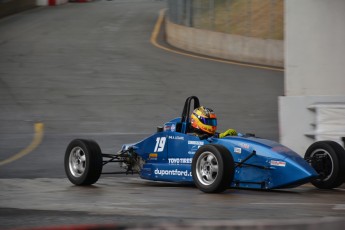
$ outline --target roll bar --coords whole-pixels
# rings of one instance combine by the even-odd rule
[[[191,96],[187,98],[185,102],[181,118],[182,126],[181,132],[184,133],[186,133],[188,130],[190,120],[190,116],[191,112],[190,109],[192,101],[194,101],[194,103],[193,110],[199,107],[200,107],[200,103],[198,97],[194,96]]]

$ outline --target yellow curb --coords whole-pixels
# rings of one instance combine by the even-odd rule
[[[44,133],[44,124],[42,123],[35,123],[34,128],[35,132],[33,140],[30,145],[25,148],[18,153],[2,161],[0,161],[0,166],[7,164],[8,164],[19,159],[28,154],[34,150],[39,146],[43,139]]]

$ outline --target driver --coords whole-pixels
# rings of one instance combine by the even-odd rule
[[[226,136],[237,136],[237,132],[233,129],[229,129],[222,133],[216,133],[217,125],[217,120],[216,115],[213,110],[209,108],[205,108],[204,106],[200,106],[194,110],[190,117],[191,123],[191,131],[193,132],[202,139],[205,139],[212,136],[218,138],[222,138]]]

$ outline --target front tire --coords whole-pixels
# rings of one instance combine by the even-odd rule
[[[224,191],[229,188],[234,176],[235,166],[233,158],[229,150],[227,150],[224,146],[218,145],[204,145],[198,149],[193,158],[192,165],[192,174],[195,185],[202,191],[206,193],[219,193]]]
[[[337,143],[333,141],[318,141],[313,144],[308,148],[304,157],[320,176],[316,179],[311,182],[315,187],[322,189],[330,189],[338,187],[344,182],[345,178],[345,150]]]
[[[73,184],[78,185],[89,185],[93,184],[97,182],[101,174],[103,165],[101,149],[97,143],[91,140],[76,139],[71,142],[66,149],[64,161],[65,171],[68,178]]]

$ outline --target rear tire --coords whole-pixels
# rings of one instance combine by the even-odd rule
[[[103,165],[102,155],[101,150],[99,146],[95,141],[90,140],[74,139],[68,146],[65,153],[64,163],[66,175],[71,182],[76,185],[89,185],[93,184],[97,182],[101,174]]]
[[[343,147],[337,143],[333,141],[318,141],[311,145],[306,151],[305,158],[320,176],[320,177],[316,179],[311,182],[315,187],[322,189],[330,189],[338,187],[344,182],[345,178],[345,151]]]
[[[198,149],[193,158],[192,165],[192,174],[195,185],[202,191],[206,193],[219,193],[224,191],[230,187],[232,181],[234,176],[235,166],[233,158],[229,150],[227,150],[224,146],[218,145],[204,145]]]

